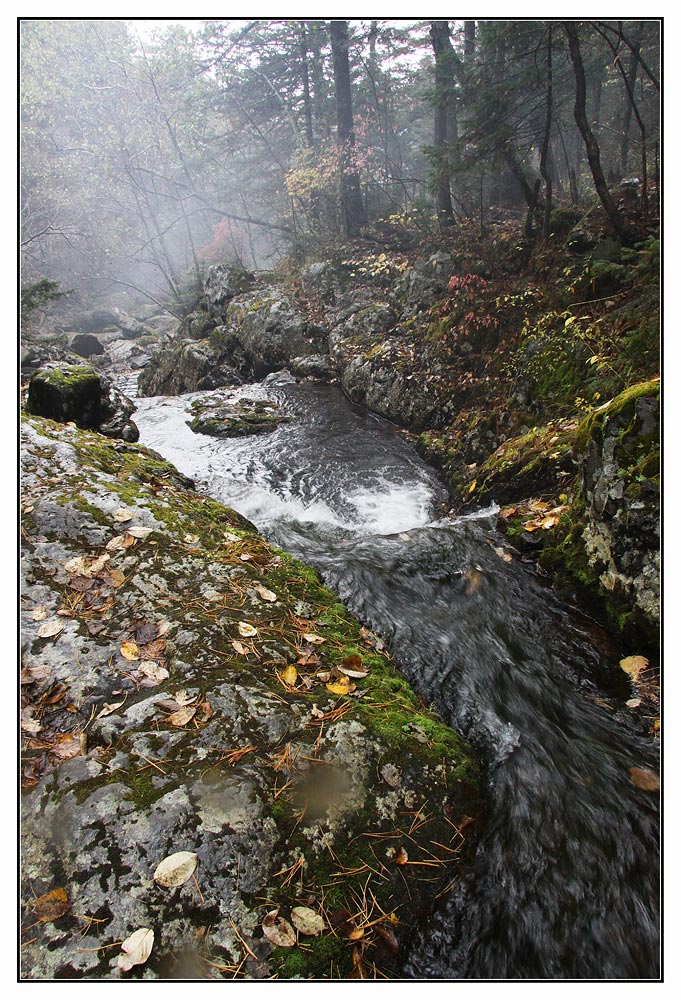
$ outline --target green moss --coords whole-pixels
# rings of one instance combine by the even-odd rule
[[[579,425],[575,438],[575,450],[577,454],[585,454],[590,440],[593,436],[601,443],[603,426],[606,418],[610,419],[621,414],[641,397],[648,396],[659,398],[660,388],[660,379],[657,377],[629,387],[607,403],[587,416]]]

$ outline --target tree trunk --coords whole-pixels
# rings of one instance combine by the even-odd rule
[[[341,208],[346,233],[350,236],[357,235],[366,221],[366,215],[361,193],[359,174],[356,162],[349,61],[348,56],[348,29],[346,20],[333,20],[330,26],[330,31],[336,95],[337,121],[337,137],[339,156],[341,201]]]
[[[541,175],[545,183],[545,204],[542,228],[542,239],[547,240],[549,233],[549,227],[552,204],[552,179],[548,164],[548,159],[552,119],[553,83],[552,58],[552,35],[553,27],[551,24],[548,29],[547,52],[546,112],[544,134],[540,154],[540,160],[539,167]]]
[[[448,21],[431,21],[430,26],[431,39],[435,58],[435,90],[434,145],[438,161],[436,167],[436,202],[438,223],[442,229],[450,228],[454,223],[454,216],[449,183],[449,172],[447,162],[447,99],[451,85],[450,60],[451,45]]]
[[[303,94],[305,121],[305,131],[306,141],[308,148],[312,148],[314,144],[314,140],[312,120],[312,109],[309,72],[308,63],[308,49],[307,36],[305,28],[305,23],[301,22],[299,41],[299,45],[301,61],[301,72],[303,88]]]
[[[473,62],[475,55],[475,32],[476,22],[473,20],[464,21],[464,62],[468,65]]]
[[[624,224],[607,186],[600,160],[600,150],[596,139],[588,123],[586,112],[586,80],[576,27],[573,22],[563,22],[563,27],[567,36],[570,56],[573,67],[576,87],[574,113],[576,123],[582,136],[595,187],[608,218],[618,236],[624,236]]]
[[[642,31],[642,22],[637,22],[635,34],[632,44],[628,69],[625,73],[620,62],[618,62],[627,93],[627,100],[623,111],[621,144],[620,149],[620,170],[622,178],[626,177],[628,164],[629,143],[632,112],[634,101],[633,97],[639,61]]]

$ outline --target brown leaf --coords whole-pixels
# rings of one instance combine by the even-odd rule
[[[321,661],[318,656],[310,646],[309,648],[303,651],[297,661],[298,665],[309,666],[316,666],[321,664]]]
[[[126,547],[125,540],[125,536],[121,535],[116,535],[111,539],[107,542],[105,547],[109,552],[114,551],[121,550]]]
[[[66,892],[62,887],[51,890],[33,901],[32,906],[37,920],[41,922],[48,922],[55,921],[63,916],[69,910],[71,905]]]
[[[183,707],[192,704],[197,701],[199,695],[190,695],[186,689],[181,689],[175,693],[175,700],[179,706]]]
[[[254,588],[262,600],[269,602],[275,602],[277,599],[277,595],[260,584],[259,584]]]
[[[267,914],[264,918],[262,924],[263,933],[275,946],[284,947],[293,947],[296,943],[296,935],[294,930],[290,923],[283,918],[278,916],[279,910],[275,909]]]
[[[643,768],[631,767],[629,770],[630,780],[636,787],[642,790],[653,792],[659,791],[660,787],[660,781],[658,775],[651,771]]]
[[[117,589],[124,583],[126,578],[124,573],[120,570],[115,568],[108,569],[104,579],[110,581],[113,586]]]
[[[135,637],[137,642],[140,646],[154,641],[158,635],[158,627],[154,623],[144,622],[135,629]]]
[[[54,744],[50,749],[51,754],[61,760],[67,760],[79,755],[82,749],[82,744],[80,734],[76,733],[62,733],[56,735]]]
[[[166,721],[170,723],[177,728],[181,728],[188,724],[193,718],[197,710],[197,706],[186,706],[166,717]]]
[[[394,861],[396,865],[401,866],[407,864],[408,860],[408,854],[404,847],[400,846],[395,852],[394,857]]]
[[[211,704],[208,700],[204,700],[198,707],[201,711],[202,717],[201,721],[204,722],[208,721],[214,714],[213,709]]]
[[[164,657],[166,649],[166,642],[162,639],[157,639],[146,644],[143,649],[144,659],[161,659]]]
[[[169,677],[169,671],[162,665],[154,660],[144,660],[140,662],[137,673],[140,678],[140,682],[143,687],[150,687],[157,686]]]
[[[241,655],[247,655],[249,651],[247,647],[242,643],[236,640],[232,640],[231,644],[235,651]]]
[[[338,671],[345,676],[353,678],[363,678],[367,676],[369,672],[363,665],[363,660],[361,656],[357,655],[352,655],[345,658],[337,667]]]

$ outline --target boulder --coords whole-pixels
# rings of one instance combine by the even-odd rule
[[[326,348],[326,337],[318,328],[310,326],[305,316],[295,301],[279,289],[269,288],[263,291],[238,296],[229,305],[225,314],[225,326],[232,332],[247,359],[248,366],[257,378],[286,366],[291,359],[317,355]]]
[[[62,422],[73,422],[81,428],[95,430],[104,435],[134,442],[139,438],[139,430],[130,418],[136,408],[131,400],[120,392],[109,378],[89,365],[71,365],[57,362],[49,364],[35,372],[29,381],[27,397],[27,412]]]
[[[114,309],[100,308],[81,313],[73,320],[71,324],[74,330],[81,332],[98,332],[118,326],[118,311]]]
[[[214,312],[222,307],[237,295],[251,290],[255,281],[254,275],[236,263],[214,265],[208,268],[203,283],[203,292],[209,311]]]
[[[69,346],[71,351],[81,357],[89,357],[103,354],[105,349],[99,339],[93,333],[77,333],[72,339]]]
[[[247,399],[231,400],[219,393],[193,400],[191,405],[192,419],[187,423],[193,432],[219,437],[240,437],[271,432],[283,422],[287,422],[290,418],[281,412],[277,403],[270,400],[255,400]]]

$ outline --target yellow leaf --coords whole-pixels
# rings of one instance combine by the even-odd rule
[[[332,694],[345,695],[355,690],[356,685],[350,683],[347,677],[343,676],[336,681],[327,683],[326,687]]]
[[[280,676],[285,685],[292,687],[295,685],[298,675],[297,668],[293,665],[288,665],[281,672]]]
[[[475,479],[474,479],[469,488],[468,492],[471,493],[475,490],[477,484],[477,480]]]
[[[140,659],[140,650],[136,642],[130,640],[125,642],[121,645],[120,652],[124,658],[130,661],[135,661]]]
[[[648,659],[642,656],[630,656],[621,660],[619,664],[622,670],[630,676],[636,684],[641,674],[647,667],[649,663]]]

